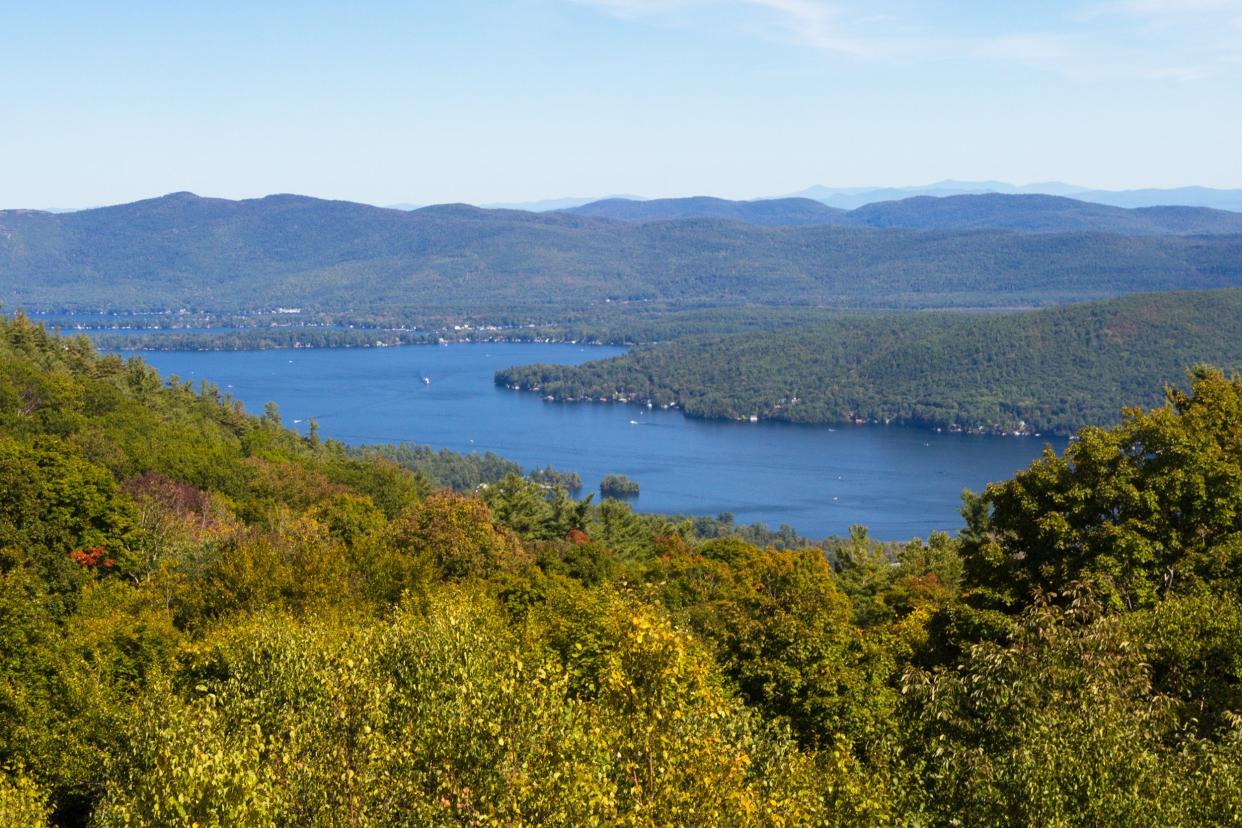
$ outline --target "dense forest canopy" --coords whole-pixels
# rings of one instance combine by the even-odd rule
[[[742,304],[902,307],[1006,306],[1055,303],[1143,291],[1242,286],[1242,236],[1142,236],[1100,232],[1031,234],[996,230],[761,227],[716,219],[631,223],[561,213],[539,214],[446,204],[409,212],[287,195],[232,202],[180,193],[136,203],[63,214],[11,210],[0,212],[0,303],[30,309],[253,310],[283,306],[336,311],[378,309],[510,307],[558,314],[607,302],[668,303],[682,308]]]
[[[634,513],[624,503],[576,501],[559,488],[509,475],[471,496],[445,490],[373,451],[359,458],[338,444],[286,431],[274,406],[255,418],[216,388],[162,379],[141,361],[98,355],[84,338],[63,339],[21,317],[0,321],[0,823],[17,826],[450,825],[1226,825],[1242,818],[1242,382],[1205,368],[1156,410],[1131,409],[1115,429],[1088,428],[1068,450],[964,500],[965,529],[894,548],[875,545],[861,526],[832,549],[758,547],[733,534],[728,516],[699,524]]]
[[[575,366],[533,364],[498,372],[496,383],[533,391],[557,400],[611,400],[679,406],[690,416],[739,419],[754,417],[804,423],[895,422],[964,430],[1070,433],[1084,425],[1115,422],[1123,405],[1156,405],[1168,383],[1180,383],[1187,365],[1210,363],[1234,369],[1242,366],[1242,289],[1138,296],[1019,314],[915,313],[841,316],[831,322],[764,333],[690,337]]]

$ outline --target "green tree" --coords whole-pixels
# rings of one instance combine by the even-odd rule
[[[664,603],[693,630],[714,645],[721,667],[736,683],[744,698],[771,717],[786,721],[805,745],[832,745],[838,738],[859,746],[883,748],[894,701],[887,683],[895,666],[887,659],[878,637],[869,639],[854,623],[854,610],[848,597],[843,594],[820,549],[788,551],[762,550],[734,539],[713,540],[689,551],[675,547],[660,558],[652,574]]]
[[[968,521],[962,544],[966,586],[972,604],[1010,609],[1022,606],[1036,590],[1062,594],[1076,581],[1094,583],[1111,607],[1129,609],[1150,606],[1165,595],[1190,592],[1209,584],[1235,591],[1242,587],[1242,441],[1242,380],[1228,380],[1219,372],[1201,368],[1193,373],[1191,394],[1169,389],[1167,405],[1154,411],[1127,410],[1124,422],[1115,429],[1087,428],[1061,458],[1049,452],[1011,480],[989,486],[982,495],[967,497],[964,513]]]
[[[906,748],[912,769],[921,778],[914,810],[928,813],[932,822],[1008,826],[1046,825],[1081,826],[1187,826],[1237,824],[1242,817],[1242,742],[1233,730],[1218,741],[1200,739],[1187,731],[1170,699],[1154,691],[1146,654],[1121,615],[1108,614],[1091,591],[1076,587],[1058,607],[1041,599],[1021,613],[1009,644],[981,643],[973,646],[960,664],[930,671],[910,670],[903,686],[908,731]]]

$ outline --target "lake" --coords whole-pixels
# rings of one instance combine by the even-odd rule
[[[492,451],[529,468],[547,464],[581,473],[585,492],[596,491],[603,475],[620,472],[639,482],[642,494],[632,502],[641,511],[711,515],[731,511],[739,523],[788,524],[810,538],[845,534],[851,524],[865,524],[878,539],[903,539],[960,527],[960,491],[1009,477],[1039,455],[1045,440],[952,434],[895,426],[822,427],[769,423],[719,422],[687,419],[678,411],[645,410],[634,406],[544,403],[539,396],[500,389],[492,382],[495,370],[526,362],[576,363],[623,353],[623,348],[572,345],[477,343],[389,348],[292,350],[245,352],[150,352],[141,355],[164,374],[213,381],[258,414],[268,400],[278,403],[284,423],[305,431],[307,419],[317,418],[322,435],[353,444],[411,441],[460,452]],[[1052,440],[1059,452],[1066,441]]]

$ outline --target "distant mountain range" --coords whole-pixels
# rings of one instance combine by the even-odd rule
[[[502,202],[488,203],[479,205],[486,209],[501,209],[520,210],[534,212],[544,212],[569,209],[597,201],[602,199],[587,197],[562,198],[548,199],[529,202]],[[644,197],[628,194],[606,195],[605,200],[616,200],[645,201]]]
[[[531,212],[547,212],[567,209],[584,205],[601,199],[594,197],[565,197],[523,202],[502,202],[486,203],[477,205],[485,209],[498,209],[519,210]],[[410,210],[418,209],[429,205],[407,202],[385,205],[391,209]],[[605,199],[620,199],[638,201],[646,200],[639,196],[626,194],[606,196]]]
[[[986,194],[1067,196],[1080,201],[1126,208],[1166,206],[1188,206],[1242,212],[1242,189],[1216,189],[1198,186],[1125,190],[1099,190],[1056,181],[1017,185],[996,181],[967,181],[945,180],[922,186],[898,187],[839,187],[815,186],[784,196],[749,199],[739,203],[793,199],[808,199],[843,210],[853,210],[861,206],[922,196],[940,197]],[[690,200],[686,198],[649,199],[632,193],[605,196],[548,198],[543,200],[486,203],[476,205],[486,209],[504,209],[537,212],[562,211],[606,201],[622,200],[636,202],[652,201],[669,202]],[[391,209],[411,211],[428,205],[423,203],[400,202],[384,205]],[[85,208],[42,208],[47,212],[75,212]],[[729,201],[703,196],[694,200]]]
[[[1080,201],[1126,208],[1165,206],[1190,206],[1242,212],[1242,189],[1216,189],[1198,186],[1125,190],[1101,190],[1055,181],[1018,185],[997,181],[967,181],[945,180],[922,186],[896,187],[856,187],[848,188],[817,186],[776,198],[752,199],[768,201],[789,198],[810,199],[832,207],[848,210],[875,203],[900,200],[921,196],[942,197],[959,195],[1000,194],[1054,195],[1072,197]],[[537,212],[571,209],[603,200],[648,201],[644,197],[632,195],[611,195],[603,197],[558,198],[525,202],[489,203],[480,206],[495,209],[516,209]],[[389,205],[397,209],[414,209],[420,205],[404,203]],[[675,201],[684,199],[659,199],[659,201]]]
[[[1242,286],[1242,235],[1151,235],[1144,222],[1182,233],[1226,217],[1176,211],[1176,222],[1163,212],[1126,211],[1095,221],[1080,202],[1068,201],[1074,232],[1017,233],[985,227],[1017,213],[1028,226],[1056,211],[1015,197],[985,197],[901,202],[859,226],[760,226],[715,218],[649,222],[620,221],[566,212],[538,213],[447,205],[404,211],[290,195],[235,201],[177,193],[134,203],[62,214],[24,210],[0,211],[0,305],[41,309],[163,309],[183,307],[231,310],[293,305],[317,310],[535,308],[542,318],[608,301],[642,303],[641,307],[713,307],[749,304],[876,307],[1006,306],[1074,301],[1133,292]],[[799,202],[774,205],[787,216],[820,208]],[[760,202],[747,207],[713,204],[711,209],[772,211],[773,205]],[[929,224],[928,210],[945,229],[905,229]]]
[[[1125,190],[1100,190],[1053,181],[1018,186],[996,181],[977,182],[946,180],[923,186],[884,188],[871,187],[843,188],[815,186],[788,196],[813,199],[834,207],[850,209],[879,202],[899,200],[920,196],[939,197],[978,194],[1021,194],[1070,196],[1081,201],[1127,208],[1166,206],[1192,206],[1242,212],[1242,189],[1216,189],[1198,186]]]
[[[980,194],[937,197],[923,196],[865,205],[848,211],[805,198],[787,198],[752,201],[731,201],[706,197],[636,201],[620,199],[603,200],[563,211],[571,214],[627,221],[681,220],[699,218],[725,219],[763,226],[806,226],[813,225],[930,230],[1003,230],[1046,233],[1087,232],[1146,235],[1242,234],[1242,213],[1196,207],[1174,206],[1129,209],[1091,203],[1059,196],[1014,194]]]
[[[692,197],[672,199],[634,200],[615,198],[598,201],[564,210],[571,214],[627,221],[679,220],[702,218],[723,219],[764,226],[844,225],[847,212],[808,198],[786,198],[751,201],[733,201],[709,197]]]

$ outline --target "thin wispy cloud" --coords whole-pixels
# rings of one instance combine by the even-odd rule
[[[738,28],[849,58],[910,62],[929,60],[970,60],[1024,64],[1078,79],[1134,78],[1138,79],[1192,81],[1209,78],[1222,71],[1234,71],[1235,57],[1242,49],[1242,0],[1122,0],[1086,3],[1066,11],[1044,13],[1039,30],[1017,27],[1010,29],[972,26],[932,4],[863,3],[858,0],[572,0],[626,19],[675,19],[686,27],[717,26],[726,17]]]
[[[769,16],[770,30],[785,38],[814,48],[849,56],[871,59],[895,59],[918,54],[935,47],[931,38],[906,30],[906,22],[897,15],[872,13],[869,9],[854,8],[847,4],[826,3],[821,0],[738,0],[739,4]]]
[[[974,57],[998,60],[1016,60],[1030,62],[1051,62],[1062,61],[1072,56],[1076,48],[1081,47],[1081,38],[1070,35],[1040,34],[1011,34],[979,39],[973,42],[970,52]]]
[[[875,27],[898,22],[893,15],[869,13],[851,16],[849,6],[815,0],[572,0],[580,5],[597,7],[623,19],[662,18],[683,18],[694,12],[710,15],[725,10],[754,14],[747,27],[757,31],[766,31],[807,46],[860,57],[875,57],[896,52],[895,44],[887,39],[858,31],[859,27]]]

